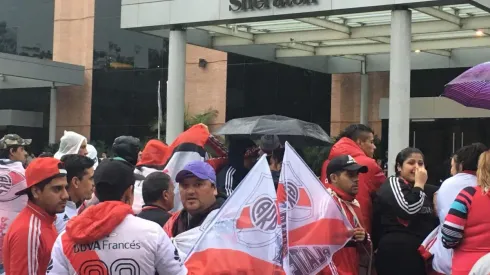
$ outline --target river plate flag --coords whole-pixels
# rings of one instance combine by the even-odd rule
[[[187,163],[196,160],[204,160],[206,153],[204,147],[208,140],[210,134],[206,126],[199,124],[193,126],[189,129],[178,136],[174,142],[170,145],[165,157],[165,162],[167,163],[163,171],[168,174],[174,182],[175,190],[174,208],[169,212],[175,212],[182,209],[182,202],[181,202],[178,184],[175,180],[177,173],[182,170]]]
[[[263,156],[256,164],[221,208],[214,218],[209,224],[189,254],[185,263],[189,273],[193,275],[208,274],[254,274],[261,275],[284,274],[281,265],[282,238],[279,220],[275,188],[266,158]]]
[[[286,143],[285,151],[279,183],[277,194],[280,212],[280,221],[284,235],[283,266],[286,274],[305,275],[315,274],[331,264],[333,254],[344,246],[352,236],[352,227],[335,202],[318,179],[290,145]]]

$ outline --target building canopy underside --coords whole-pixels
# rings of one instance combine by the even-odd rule
[[[359,72],[361,60],[367,62],[367,71],[385,71],[389,69],[391,10],[303,18],[198,26],[188,27],[188,42],[197,45],[269,60],[329,73]],[[490,60],[490,14],[485,6],[469,4],[411,8],[412,14],[412,69],[467,67]],[[153,35],[168,36],[168,28],[140,30]]]

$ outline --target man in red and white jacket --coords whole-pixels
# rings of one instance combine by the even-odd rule
[[[66,173],[61,162],[54,158],[46,157],[44,158],[38,158],[31,162],[25,172],[26,176],[27,188],[14,194],[21,195],[27,194],[28,198],[27,206],[22,210],[13,222],[4,238],[3,247],[3,254],[5,270],[6,274],[13,275],[35,275],[46,274],[47,269],[50,258],[50,253],[58,233],[53,224],[56,218],[56,214],[64,211],[69,196],[66,190],[67,182],[66,177]]]
[[[360,254],[365,251],[370,251],[370,243],[369,236],[364,227],[363,218],[359,204],[355,198],[358,191],[359,174],[368,172],[368,167],[360,165],[349,155],[341,155],[332,159],[329,163],[326,170],[328,183],[328,192],[334,199],[354,229],[352,238],[344,247],[334,254],[332,259],[334,268],[327,267],[319,274],[324,275],[330,274],[349,275],[359,275]]]

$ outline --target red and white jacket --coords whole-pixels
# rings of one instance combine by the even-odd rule
[[[3,250],[4,266],[6,274],[13,275],[36,275],[45,274],[49,263],[51,250],[58,234],[54,226],[54,221],[56,217],[48,214],[35,204],[28,202],[27,206],[21,211],[10,227],[4,239],[3,246]]]
[[[132,274],[141,274],[180,275],[187,274],[187,270],[170,240],[161,227],[156,223],[134,216],[131,206],[120,201],[107,201],[87,208],[79,215],[69,221],[64,232],[59,235],[52,249],[51,260],[46,274],[55,274],[59,275],[70,274],[121,274],[126,272]]]

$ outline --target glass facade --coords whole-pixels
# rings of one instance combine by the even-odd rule
[[[0,0],[0,52],[4,53],[31,57],[52,60],[53,42],[54,16],[54,0]],[[0,127],[0,137],[7,133],[16,133],[25,138],[33,138],[33,143],[29,148],[32,152],[39,153],[47,142],[48,138],[49,112],[49,88],[30,88],[28,89],[4,89],[0,91],[2,95],[2,100],[0,100],[0,109],[8,109],[38,112],[43,113],[43,128],[33,128],[12,126]]]
[[[271,114],[282,115],[316,123],[323,127],[326,132],[330,133],[331,79],[331,75],[307,70],[290,66],[229,53],[228,57],[227,82],[227,108],[226,119],[251,116]]]
[[[0,52],[44,59],[52,59],[53,45],[54,13],[54,0],[0,0]]]
[[[95,8],[95,20],[92,101],[92,114],[91,139],[104,141],[109,144],[119,135],[132,135],[140,137],[153,136],[154,134],[150,129],[150,123],[156,119],[158,114],[157,101],[157,91],[158,81],[161,81],[162,108],[165,108],[166,87],[168,56],[168,40],[162,38],[120,29],[121,0],[97,0]]]

